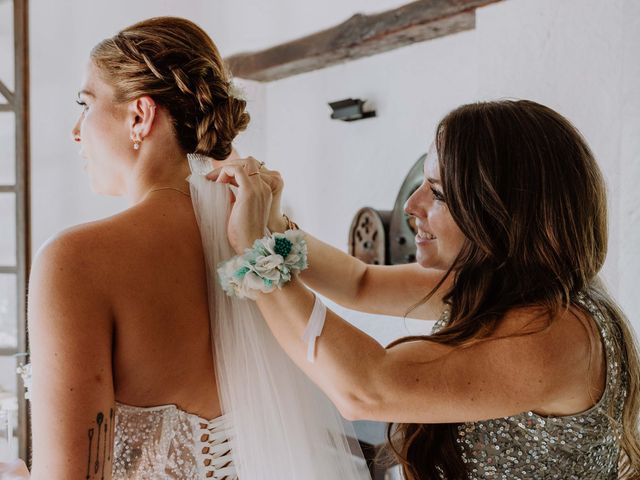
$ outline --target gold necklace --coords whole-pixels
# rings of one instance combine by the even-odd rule
[[[161,190],[165,190],[169,189],[177,191],[186,196],[190,198],[192,196],[191,195],[179,189],[172,187],[159,187],[161,188],[152,189],[147,192],[143,198],[146,198],[147,195],[152,192]]]

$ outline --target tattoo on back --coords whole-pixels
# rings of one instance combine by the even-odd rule
[[[104,418],[103,412],[99,412],[96,417],[96,421],[98,425],[98,437],[96,451],[96,458],[94,470],[94,473],[97,474],[99,470],[100,462],[100,450],[101,428]]]
[[[113,409],[110,409],[109,418],[105,419],[103,412],[99,412],[96,416],[96,421],[97,427],[94,426],[88,430],[88,455],[86,480],[93,478],[104,480],[105,470],[107,461],[111,459],[112,449],[111,445],[113,432],[113,420],[114,414]],[[97,437],[94,448],[94,438],[97,432]],[[99,472],[102,472],[99,478]]]
[[[89,457],[88,461],[86,479],[90,479],[91,458],[92,448],[92,443],[94,432],[94,428],[90,428],[88,432],[89,446]]]

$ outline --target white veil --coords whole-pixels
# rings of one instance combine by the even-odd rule
[[[192,200],[202,238],[207,269],[212,341],[219,393],[223,410],[230,419],[232,456],[240,480],[370,480],[370,476],[351,425],[346,423],[323,392],[319,390],[285,354],[271,333],[256,304],[251,301],[228,297],[219,285],[216,272],[218,264],[235,254],[227,239],[226,227],[230,203],[228,185],[213,183],[202,176],[212,169],[209,157],[190,153],[188,159],[192,174],[189,178]]]

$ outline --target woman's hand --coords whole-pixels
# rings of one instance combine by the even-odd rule
[[[224,166],[236,165],[237,166],[243,166],[247,172],[259,171],[261,179],[270,187],[272,196],[271,206],[267,223],[267,228],[272,232],[284,232],[287,228],[287,224],[282,214],[281,207],[281,199],[284,186],[284,182],[279,172],[266,168],[264,164],[252,157],[241,158],[230,156],[227,160],[221,161],[213,160],[212,165],[216,169],[209,174],[214,176],[217,171]]]
[[[30,478],[30,474],[24,461],[19,459],[8,462],[0,462],[0,479],[5,480],[26,480]]]
[[[272,187],[262,177],[259,162],[251,157],[242,162],[234,161],[220,167],[209,173],[206,178],[221,183],[226,183],[238,187],[232,198],[232,207],[228,224],[228,238],[236,253],[240,254],[247,248],[251,247],[255,240],[264,236],[271,210],[272,200]]]

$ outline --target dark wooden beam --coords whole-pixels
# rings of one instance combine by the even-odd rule
[[[228,57],[226,61],[233,75],[237,77],[260,81],[271,81],[391,50],[414,43],[428,40],[475,28],[475,9],[502,0],[418,0],[398,8],[377,14],[367,15],[358,14],[337,26],[311,35],[257,52],[239,54]]]

